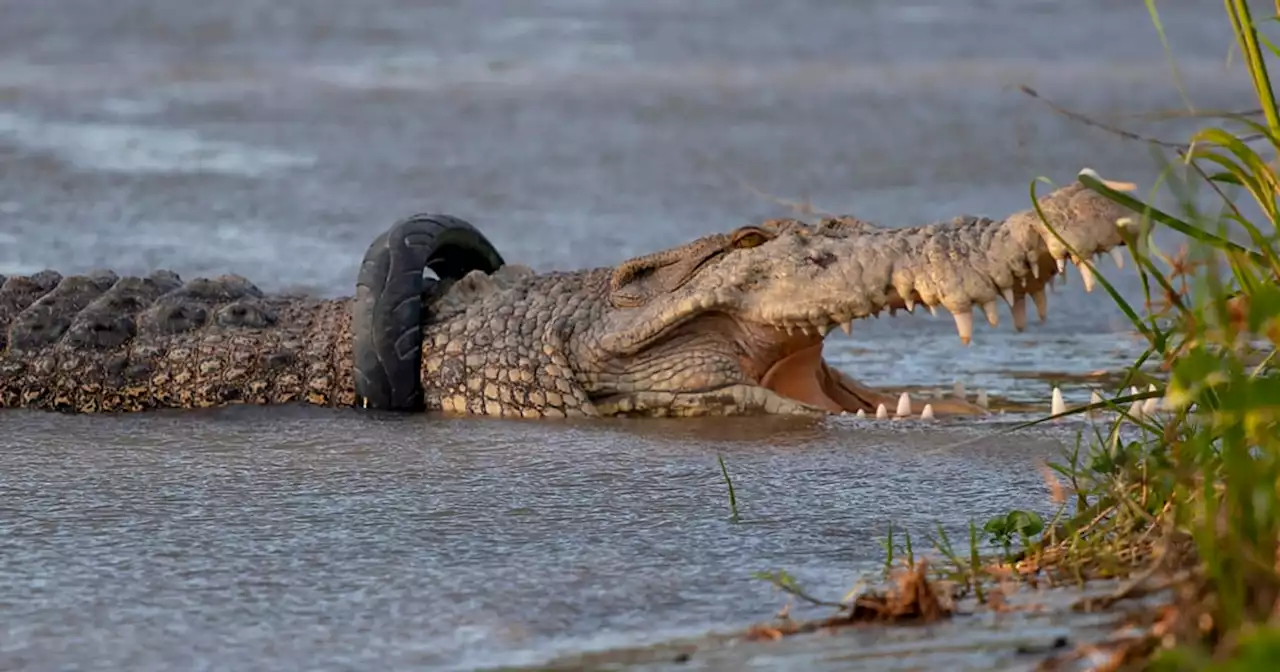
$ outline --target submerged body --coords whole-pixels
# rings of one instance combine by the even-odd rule
[[[814,225],[782,219],[718,234],[608,268],[539,274],[515,265],[448,279],[421,296],[399,298],[423,302],[422,323],[411,325],[397,347],[414,347],[420,337],[422,396],[428,411],[510,417],[721,415],[761,413],[807,414],[870,411],[895,400],[833,369],[821,357],[823,337],[832,329],[880,312],[942,306],[953,313],[962,342],[971,340],[975,306],[994,324],[997,300],[1008,302],[1019,330],[1024,327],[1027,295],[1045,318],[1044,287],[1061,270],[1068,251],[1032,209],[998,220],[967,216],[928,226],[885,229],[851,218],[826,219]],[[107,274],[62,278],[48,271],[28,278],[10,278],[0,289],[0,330],[8,335],[0,361],[0,406],[88,412],[299,402],[335,406],[356,405],[352,318],[367,319],[351,299],[268,297],[238,276],[181,283],[171,272],[121,280]],[[1041,207],[1058,232],[1084,258],[1122,246],[1119,223],[1133,214],[1076,183],[1040,198]],[[985,412],[961,399],[931,400],[937,414]]]

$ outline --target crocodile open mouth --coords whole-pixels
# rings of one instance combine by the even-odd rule
[[[781,396],[834,413],[856,413],[860,411],[867,414],[926,415],[983,414],[987,409],[959,398],[912,399],[908,396],[886,394],[862,384],[825,361],[822,355],[824,339],[820,337],[809,337],[806,343],[797,344],[786,354],[769,366],[759,381],[759,385]]]

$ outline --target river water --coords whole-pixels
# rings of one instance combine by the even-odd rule
[[[1233,62],[1219,4],[1158,2],[1180,75],[1175,81],[1143,3],[980,0],[611,3],[590,0],[411,2],[113,0],[8,0],[0,11],[0,274],[107,267],[134,274],[166,266],[185,276],[240,272],[263,287],[349,295],[364,246],[394,219],[417,210],[449,211],[482,227],[509,260],[547,269],[606,264],[787,211],[745,187],[894,225],[1024,209],[1035,176],[1066,182],[1084,165],[1150,189],[1159,169],[1145,148],[1063,120],[1013,89],[1024,83],[1067,105],[1170,137],[1186,137],[1186,123],[1140,123],[1123,115],[1184,107],[1177,82],[1198,108],[1248,108],[1248,83]],[[97,418],[0,412],[0,669],[404,669],[536,664],[555,656],[729,629],[768,618],[784,599],[752,572],[786,568],[814,593],[838,598],[879,561],[890,521],[922,535],[939,525],[958,538],[967,524],[1013,507],[1051,509],[1036,467],[1072,441],[1073,426],[996,436],[1005,419],[968,425],[795,420],[532,422],[373,416],[350,411],[269,408]],[[1140,348],[1116,309],[1073,276],[1051,299],[1050,319],[1022,334],[979,326],[973,347],[960,347],[949,316],[879,319],[829,339],[829,357],[866,382],[950,387],[955,379],[1018,400],[1047,403],[1052,380],[1125,365]],[[724,665],[813,666],[840,658],[800,647],[782,659],[744,649]],[[733,474],[743,521],[731,522],[717,454]],[[1113,273],[1130,298],[1138,295],[1133,275]],[[1068,400],[1088,399],[1086,387],[1066,384]]]

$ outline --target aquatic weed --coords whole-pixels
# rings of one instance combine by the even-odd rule
[[[722,455],[717,456],[722,475],[727,486],[731,513],[730,522],[735,523],[740,521],[735,490],[731,477],[730,477]]]

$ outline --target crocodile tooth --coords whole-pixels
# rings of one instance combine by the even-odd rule
[[[1118,228],[1125,228],[1133,224],[1132,218],[1128,217],[1122,217],[1117,219],[1115,223]]]
[[[1101,404],[1103,400],[1100,394],[1097,390],[1093,390],[1091,393],[1089,402],[1090,406]],[[1093,409],[1087,412],[1091,417],[1097,413],[1101,409]]]
[[[876,419],[888,419],[888,414],[887,409],[883,403],[880,403],[876,411]]]
[[[988,394],[985,389],[979,389],[976,398],[976,403],[979,407],[990,409],[990,404]]]
[[[973,329],[973,317],[972,312],[966,311],[961,312],[954,312],[953,314],[958,334],[962,344],[967,345],[971,344]]]
[[[1006,304],[1012,307],[1015,302],[1015,294],[1012,287],[1002,288],[1001,292],[1002,296],[1006,302]]]
[[[852,319],[850,319],[841,323],[841,328],[846,335],[851,335],[852,329]]]
[[[1027,323],[1026,314],[1026,307],[1025,294],[1017,294],[1011,308],[1015,329],[1018,333],[1024,331]]]
[[[1066,412],[1066,408],[1062,394],[1059,388],[1055,386],[1052,391],[1051,406],[1051,415],[1058,415]]]
[[[903,299],[906,310],[910,313],[913,313],[915,305],[915,301],[908,295]]]
[[[1124,258],[1120,248],[1112,248],[1110,251],[1111,258],[1117,268],[1122,270],[1124,267]]]
[[[921,420],[933,420],[935,416],[933,408],[931,404],[926,404],[923,409],[921,415]]]
[[[966,399],[966,391],[964,383],[958,380],[953,383],[953,388],[952,392],[955,397],[962,399]]]
[[[1042,287],[1030,293],[1036,306],[1038,316],[1041,323],[1045,322],[1047,318],[1047,297]]]
[[[815,327],[818,333],[821,337],[825,337],[830,331],[833,325],[829,324],[825,324]]]
[[[1078,265],[1084,287],[1087,293],[1091,293],[1095,286],[1095,277],[1087,261],[1081,260]]]
[[[930,304],[926,304],[926,305],[930,312],[931,316],[936,317],[937,313],[936,306]]]
[[[859,408],[855,414],[857,418],[865,418],[866,414],[864,410]]]
[[[896,411],[896,415],[899,417],[905,417],[910,415],[911,409],[911,404],[909,395],[906,391],[900,394]]]
[[[996,327],[999,323],[999,318],[996,303],[993,301],[989,301],[981,305],[986,317],[986,318],[991,327]]]
[[[1144,415],[1153,415],[1159,410],[1161,398],[1159,397],[1152,397],[1145,400],[1142,408]],[[1148,388],[1148,392],[1152,393],[1157,392],[1157,388],[1153,384],[1149,384]]]
[[[798,328],[803,334],[807,336],[811,336],[812,334],[810,332],[808,327],[804,325],[800,325]]]
[[[1038,262],[1033,261],[1030,265],[1031,274],[1034,279],[1038,280],[1040,276],[1039,275],[1039,267]]]
[[[1059,274],[1065,275],[1066,269],[1066,258],[1060,258],[1056,259],[1056,263]]]

